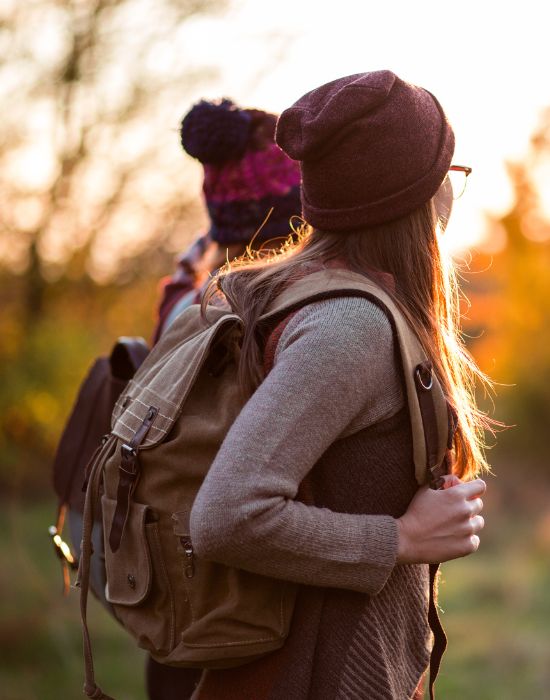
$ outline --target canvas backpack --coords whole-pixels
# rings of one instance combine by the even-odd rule
[[[243,324],[241,317],[227,310],[209,305],[205,322],[196,304],[182,313],[160,340],[122,392],[113,411],[110,434],[106,436],[89,469],[84,516],[83,538],[78,580],[80,586],[86,672],[85,692],[90,698],[109,698],[95,685],[90,641],[86,623],[86,606],[92,551],[91,537],[94,520],[101,514],[103,524],[106,574],[106,598],[123,627],[160,663],[185,667],[224,668],[246,663],[282,646],[289,630],[297,585],[198,558],[194,553],[189,524],[193,501],[226,434],[244,404],[236,374]],[[275,300],[259,324],[266,331],[295,310],[311,302],[331,297],[351,295],[368,297],[384,309],[392,325],[400,353],[412,430],[415,471],[418,482],[436,484],[446,470],[449,441],[449,414],[444,394],[416,337],[389,295],[362,275],[342,270],[317,271],[292,284]]]

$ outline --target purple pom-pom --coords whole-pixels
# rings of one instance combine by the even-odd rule
[[[187,153],[204,164],[219,164],[227,161],[241,159],[246,149],[250,131],[251,117],[246,111],[240,110],[229,98],[217,102],[201,101],[195,105],[183,119],[181,125],[181,145]]]

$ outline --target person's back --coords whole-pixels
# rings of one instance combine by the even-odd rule
[[[240,360],[242,387],[251,396],[230,430],[198,494],[191,516],[191,535],[198,556],[303,585],[288,639],[282,650],[232,671],[205,671],[193,699],[252,697],[256,699],[411,698],[417,693],[430,657],[430,626],[436,635],[433,663],[437,668],[444,643],[434,606],[435,563],[473,552],[480,540],[483,481],[461,484],[459,478],[473,478],[484,464],[476,434],[482,424],[462,377],[475,370],[443,338],[460,344],[446,293],[451,284],[437,244],[437,214],[434,201],[450,166],[455,139],[438,102],[428,93],[384,71],[345,78],[312,91],[281,115],[276,140],[291,157],[301,161],[303,216],[311,226],[292,250],[263,264],[237,266],[211,283],[210,292],[220,287],[232,309],[246,322]],[[288,284],[320,266],[351,269],[377,282],[387,291],[417,333],[457,420],[454,447],[447,456],[453,474],[444,483],[455,487],[439,493],[420,488],[414,466],[410,419],[403,400],[403,380],[391,322],[376,302],[352,295],[315,302],[287,317],[275,328],[262,326],[258,319]]]

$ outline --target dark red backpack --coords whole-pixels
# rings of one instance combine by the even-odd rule
[[[69,590],[69,569],[76,569],[78,565],[76,553],[80,548],[80,542],[73,539],[74,550],[61,538],[67,512],[83,514],[85,495],[83,489],[86,476],[86,467],[101,443],[102,437],[111,431],[111,415],[115,404],[122,391],[149,353],[149,347],[142,337],[120,337],[114,346],[109,356],[100,356],[94,362],[79,388],[75,402],[64,428],[57,448],[53,464],[53,484],[58,500],[56,525],[49,528],[56,552],[63,566],[64,590]]]

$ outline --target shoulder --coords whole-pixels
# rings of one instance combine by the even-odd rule
[[[379,305],[365,297],[337,297],[312,303],[298,310],[287,323],[280,337],[275,358],[282,352],[294,344],[314,343],[317,349],[337,350],[346,354],[356,350],[362,356],[373,351],[387,351],[393,348],[393,332],[391,324],[386,314]]]
[[[398,358],[395,351],[392,325],[384,310],[373,301],[363,297],[337,297],[313,303],[302,308],[291,317],[278,340],[273,368],[278,382],[291,382],[293,391],[299,390],[305,397],[316,392],[324,403],[330,395],[330,402],[342,410],[342,405],[351,412],[350,421],[345,432],[352,432],[390,416],[400,408],[403,402]]]

